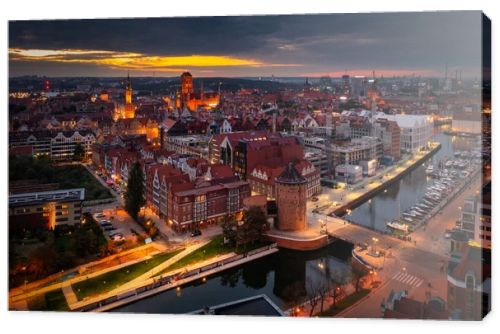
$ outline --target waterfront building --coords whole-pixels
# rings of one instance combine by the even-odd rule
[[[76,188],[74,189],[62,189],[46,191],[38,191],[9,194],[9,230],[23,230],[52,229],[60,225],[71,225],[80,223],[82,214],[82,204],[85,199],[85,188]]]
[[[339,181],[344,182],[351,184],[355,184],[363,179],[363,170],[361,166],[356,165],[344,164],[340,164],[342,165],[337,165],[335,168],[335,179]]]
[[[460,230],[465,233],[469,240],[473,240],[475,244],[485,248],[491,248],[491,183],[487,183],[482,189],[482,195],[477,194],[466,198],[461,209],[459,221],[458,221]]]
[[[385,119],[389,121],[395,121],[400,129],[400,138],[401,150],[402,152],[411,153],[427,146],[433,135],[433,121],[431,116],[423,115],[413,115],[399,114],[391,115],[380,112],[375,114],[375,119]]]
[[[280,175],[276,179],[276,202],[278,209],[278,220],[275,227],[280,230],[287,231],[299,231],[307,229],[306,212],[306,187],[307,181],[295,167],[293,163],[289,163]]]
[[[384,156],[392,157],[394,161],[400,160],[401,156],[401,131],[396,121],[390,121],[386,119],[381,118],[377,119],[374,125],[374,136],[378,138],[382,141],[383,147],[383,152]]]
[[[383,153],[383,145],[379,138],[365,136],[365,137],[353,139],[349,142],[338,143],[327,147],[327,155],[330,154],[333,167],[345,164],[352,165],[356,165],[363,161],[375,160],[379,161]]]
[[[481,114],[479,111],[474,111],[464,111],[454,112],[452,120],[452,132],[457,133],[462,133],[473,134],[478,135],[482,133],[482,129]]]

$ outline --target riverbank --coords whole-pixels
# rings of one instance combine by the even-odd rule
[[[308,201],[307,206],[307,218],[308,228],[302,231],[280,231],[273,229],[267,233],[269,238],[283,248],[306,251],[325,247],[328,243],[327,235],[330,234],[329,221],[333,219],[337,219],[342,221],[345,226],[348,222],[344,219],[339,217],[367,201],[381,192],[398,182],[406,175],[429,159],[440,150],[441,144],[437,142],[431,142],[429,150],[421,151],[401,162],[384,170],[382,175],[370,178],[357,185],[352,185],[353,189],[331,189],[323,187],[324,194],[318,195],[318,199],[316,202]],[[359,240],[346,239],[356,244]]]
[[[348,202],[341,205],[333,210],[329,215],[342,216],[354,209],[378,194],[379,193],[385,190],[397,182],[399,182],[403,177],[411,172],[416,168],[432,157],[436,153],[441,149],[441,143],[433,143],[433,148],[418,158],[414,161],[410,160],[410,164],[406,164],[399,173],[395,173],[392,175],[388,173],[382,176],[387,179],[379,185],[361,194]]]
[[[167,276],[154,277],[143,281],[140,286],[122,292],[118,295],[102,299],[76,308],[72,311],[89,311],[102,312],[111,310],[137,301],[174,288],[180,289],[182,285],[189,283],[226,270],[268,255],[275,253],[278,249],[276,243],[271,245],[256,249],[245,254],[236,255],[224,259],[218,258],[206,262],[203,266],[197,267],[187,271],[181,271],[171,275]]]

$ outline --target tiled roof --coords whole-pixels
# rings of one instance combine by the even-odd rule
[[[307,182],[305,178],[298,172],[293,163],[289,163],[282,173],[278,176],[276,180],[278,183],[293,184],[298,184],[305,183]]]

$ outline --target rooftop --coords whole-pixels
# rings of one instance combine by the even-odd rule
[[[57,201],[57,202],[78,201],[78,200],[83,201],[85,198],[85,188],[75,188],[73,189],[66,189],[49,191],[35,192],[17,194],[9,196],[9,207],[16,206],[22,206],[38,204]]]

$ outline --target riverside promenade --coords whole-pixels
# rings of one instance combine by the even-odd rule
[[[308,227],[302,231],[282,231],[272,228],[267,234],[270,240],[277,242],[280,247],[298,250],[309,250],[321,248],[328,244],[327,236],[348,241],[354,244],[367,242],[373,238],[384,238],[387,245],[393,245],[402,241],[395,238],[362,226],[352,224],[346,220],[339,217],[373,197],[378,193],[385,190],[389,187],[433,156],[441,148],[441,144],[437,142],[430,142],[428,149],[420,151],[406,158],[394,165],[381,170],[377,175],[371,177],[356,185],[343,185],[337,189],[322,187],[323,193],[317,196],[317,201],[309,200],[307,204],[306,215]]]
[[[182,285],[198,280],[213,274],[218,273],[237,266],[274,253],[278,251],[277,244],[272,244],[249,252],[245,254],[233,255],[228,257],[228,255],[217,257],[207,261],[197,267],[188,269],[184,268],[179,270],[175,273],[153,277],[140,282],[134,287],[113,296],[107,296],[98,300],[87,301],[76,306],[71,311],[87,311],[102,312],[111,310],[125,305],[174,288],[180,289]]]

